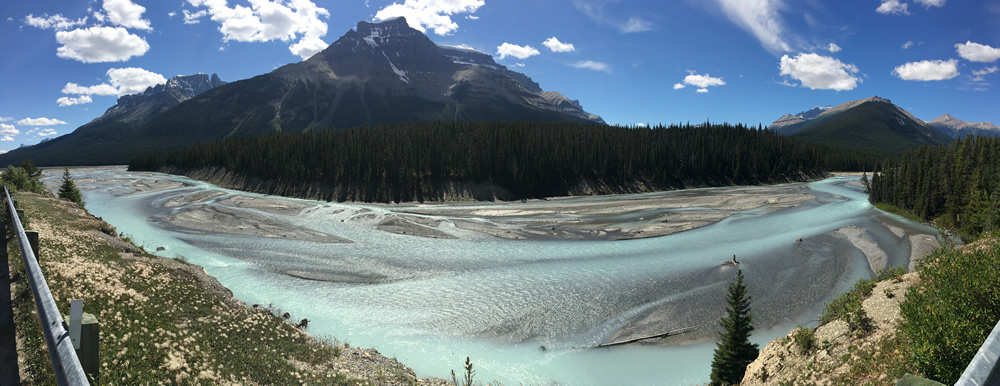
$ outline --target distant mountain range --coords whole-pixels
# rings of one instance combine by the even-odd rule
[[[779,133],[795,137],[804,142],[831,147],[851,149],[865,153],[877,155],[895,155],[909,149],[925,145],[941,145],[949,143],[953,138],[916,118],[887,99],[875,96],[866,99],[851,101],[832,107],[818,107],[796,115],[785,115],[768,127]]]
[[[772,124],[769,128],[775,129],[786,126],[798,124],[812,119],[826,111],[832,108],[829,106],[817,106],[811,109],[794,115],[788,114],[781,117]]]
[[[16,164],[28,157],[38,165],[85,165],[126,163],[135,154],[213,141],[233,136],[329,129],[395,122],[453,120],[563,121],[605,123],[600,117],[584,110],[579,102],[554,91],[545,91],[526,75],[512,71],[494,61],[490,55],[469,49],[437,45],[420,32],[409,27],[405,19],[399,18],[379,23],[361,22],[323,51],[304,61],[284,66],[264,75],[230,83],[203,74],[172,78],[164,85],[153,87],[140,94],[121,97],[104,115],[68,134],[48,142],[0,155],[0,164]]]
[[[992,123],[988,122],[981,122],[971,123],[955,118],[948,114],[945,114],[931,121],[926,121],[926,124],[937,129],[942,132],[954,138],[963,138],[970,135],[991,136],[1000,136],[1000,128]]]

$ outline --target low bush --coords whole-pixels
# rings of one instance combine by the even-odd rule
[[[901,313],[904,319],[900,327],[906,343],[909,358],[924,376],[948,384],[955,383],[1000,318],[1000,286],[995,285],[1000,281],[1000,245],[994,245],[991,249],[964,253],[956,249],[941,249],[924,258],[920,284],[911,288],[901,306]]]
[[[794,331],[793,340],[800,353],[804,355],[808,354],[816,348],[816,339],[814,330],[809,328],[800,328]]]

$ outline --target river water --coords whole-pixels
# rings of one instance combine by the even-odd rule
[[[794,208],[735,210],[730,217],[708,226],[660,237],[624,241],[584,240],[507,240],[458,229],[448,217],[432,218],[439,228],[459,238],[441,239],[387,233],[357,218],[408,210],[405,206],[342,204],[264,196],[228,190],[182,177],[151,173],[130,173],[121,168],[74,169],[89,211],[112,224],[148,250],[167,257],[180,257],[201,266],[247,304],[269,305],[290,313],[294,319],[308,318],[310,334],[333,337],[356,346],[371,347],[414,368],[418,376],[449,378],[451,368],[459,372],[466,355],[473,359],[478,380],[520,384],[691,384],[707,382],[714,346],[711,334],[724,312],[725,288],[735,275],[735,268],[720,263],[737,253],[749,286],[757,329],[751,339],[762,346],[799,325],[814,326],[824,304],[858,280],[874,274],[864,253],[835,231],[852,225],[865,230],[865,237],[885,251],[890,265],[908,265],[910,254],[909,236],[935,237],[935,230],[874,209],[859,188],[844,184],[853,178],[837,177],[801,185],[814,198]],[[332,243],[313,239],[293,239],[194,230],[170,221],[172,216],[196,209],[210,209],[201,219],[224,222],[243,217],[262,219],[351,242]],[[671,344],[585,348],[642,332],[664,331],[693,326],[700,330]],[[232,197],[268,198],[306,209],[286,212],[233,205]],[[135,191],[136,182],[156,180],[181,183],[152,191]],[[199,193],[209,198],[187,203],[170,200]],[[585,197],[577,200],[599,200],[603,197]],[[706,188],[705,195],[721,191]]]

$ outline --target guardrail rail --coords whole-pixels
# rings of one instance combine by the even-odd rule
[[[4,186],[4,196],[6,200],[10,223],[14,228],[14,233],[19,245],[28,280],[35,300],[35,304],[48,348],[48,352],[56,380],[59,385],[86,385],[90,384],[79,359],[65,324],[45,279],[21,222],[8,189]]]

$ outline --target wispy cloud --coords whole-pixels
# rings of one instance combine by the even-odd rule
[[[779,10],[784,6],[780,0],[717,0],[723,11],[731,21],[757,38],[760,42],[770,53],[777,55],[792,51],[792,49],[785,36],[786,28],[782,19],[779,14]]]
[[[606,72],[611,72],[611,66],[605,63],[591,60],[584,60],[572,64],[573,68],[584,69]]]
[[[579,11],[593,20],[599,23],[611,26],[626,34],[631,33],[650,31],[655,27],[653,23],[639,16],[631,16],[626,18],[608,15],[606,9],[609,4],[617,3],[617,1],[603,0],[573,0],[574,7]]]

